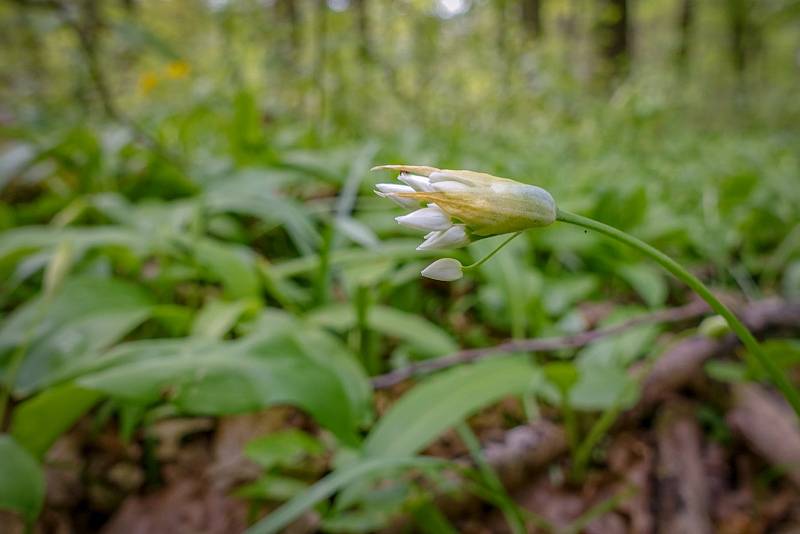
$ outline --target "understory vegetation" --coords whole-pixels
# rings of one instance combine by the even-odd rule
[[[415,250],[420,236],[394,223],[401,210],[373,194],[376,164],[403,163],[482,171],[543,187],[564,208],[625,230],[672,256],[707,284],[759,336],[768,355],[800,388],[800,9],[796,1],[385,1],[14,0],[0,5],[0,482],[0,530],[47,532],[480,532],[788,532],[800,526],[800,424],[760,368],[697,297],[648,259],[596,233],[561,224],[526,231],[489,261],[450,284],[420,278],[420,271],[441,253]],[[498,235],[449,254],[467,264],[484,257],[504,239]]]

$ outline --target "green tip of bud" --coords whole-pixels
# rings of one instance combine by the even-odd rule
[[[730,328],[726,320],[721,315],[715,315],[708,317],[702,321],[698,328],[699,333],[704,336],[713,339],[719,339],[730,332]]]

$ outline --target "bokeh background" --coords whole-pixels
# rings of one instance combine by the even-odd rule
[[[239,532],[332,470],[376,456],[424,453],[444,458],[467,457],[470,439],[449,429],[466,416],[480,441],[502,438],[510,429],[545,422],[594,440],[585,458],[561,451],[512,498],[487,481],[481,506],[453,511],[430,497],[448,481],[420,482],[418,471],[349,486],[338,498],[307,508],[299,531],[372,532],[396,523],[429,532],[500,532],[521,519],[530,531],[648,532],[669,524],[667,490],[645,493],[629,490],[634,479],[660,489],[658,454],[665,455],[657,418],[675,398],[620,429],[616,418],[636,404],[642,385],[630,372],[694,333],[700,318],[674,325],[646,324],[582,348],[511,355],[487,366],[448,370],[388,419],[382,416],[428,381],[421,378],[373,389],[369,379],[410,364],[508,340],[568,335],[693,301],[687,290],[637,254],[599,236],[558,224],[526,233],[491,261],[452,285],[421,279],[418,272],[438,254],[414,251],[420,237],[394,224],[400,209],[372,194],[373,185],[392,177],[368,172],[374,164],[403,163],[483,171],[546,187],[561,206],[631,232],[670,254],[742,309],[771,297],[786,305],[800,297],[800,2],[788,0],[8,0],[0,4],[0,367],[2,382],[0,504],[11,530],[28,520],[41,532]],[[748,448],[729,420],[735,386],[757,386],[762,376],[742,364],[728,346],[723,359],[699,367],[678,395],[679,422],[691,428],[695,449],[665,449],[676,458],[703,452],[701,528],[750,533],[800,525],[798,473]],[[768,347],[791,373],[800,359],[797,324]],[[498,241],[489,238],[453,254],[466,263],[487,254]]]

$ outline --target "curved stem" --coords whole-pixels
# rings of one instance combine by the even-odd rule
[[[521,231],[515,233],[510,236],[499,245],[491,252],[483,258],[469,265],[462,267],[462,270],[467,270],[472,269],[478,267],[486,262],[490,259],[509,243],[512,240],[521,234]]]
[[[559,209],[557,213],[557,220],[579,226],[596,231],[623,243],[650,257],[677,278],[685,283],[710,305],[712,309],[726,320],[732,331],[736,334],[750,354],[762,368],[776,387],[780,390],[799,418],[800,416],[800,394],[792,384],[778,365],[766,355],[756,339],[744,324],[697,278],[667,255],[638,239],[624,232],[603,223]]]

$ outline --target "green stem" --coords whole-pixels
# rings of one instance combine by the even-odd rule
[[[732,331],[736,334],[752,357],[757,361],[773,383],[783,394],[796,413],[800,418],[800,395],[778,365],[765,354],[758,342],[749,330],[736,316],[732,311],[721,302],[717,298],[701,281],[668,256],[653,247],[626,233],[603,223],[559,209],[557,213],[557,220],[579,226],[596,231],[619,241],[650,257],[677,278],[685,283],[702,298],[707,302],[712,309],[726,320]]]
[[[526,532],[524,519],[517,505],[508,494],[500,479],[486,459],[478,439],[466,422],[462,422],[455,428],[467,448],[486,486],[494,496],[505,517],[509,527],[513,534],[522,534]]]
[[[491,252],[488,255],[472,264],[462,267],[462,270],[468,270],[476,268],[488,261],[511,241],[522,233],[521,231],[515,233],[510,236],[499,245]]]

